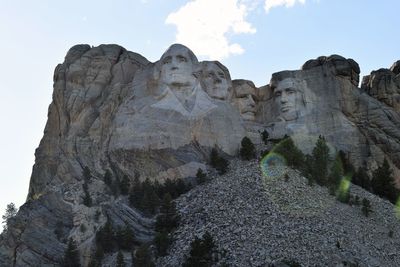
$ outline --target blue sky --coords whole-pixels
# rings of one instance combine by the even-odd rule
[[[393,0],[191,0],[71,1],[14,1],[0,0],[0,57],[2,61],[0,68],[0,90],[3,102],[0,108],[1,127],[0,136],[0,214],[4,211],[8,203],[15,202],[19,207],[24,201],[28,190],[29,180],[34,160],[34,151],[39,144],[47,118],[47,108],[51,101],[53,72],[56,65],[62,62],[67,50],[75,44],[86,43],[95,46],[105,43],[114,43],[141,54],[151,61],[156,61],[170,44],[178,41],[192,48],[200,59],[220,59],[229,69],[233,79],[251,79],[259,86],[267,84],[273,72],[289,69],[299,69],[306,60],[323,55],[337,54],[355,59],[360,65],[363,76],[376,69],[390,67],[393,62],[400,59],[398,19],[400,1]]]

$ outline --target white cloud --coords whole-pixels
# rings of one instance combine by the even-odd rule
[[[265,0],[265,2],[264,7],[266,12],[268,13],[270,9],[276,7],[280,6],[284,6],[288,8],[291,7],[293,7],[297,2],[302,4],[306,4],[305,3],[306,0]]]
[[[168,15],[165,23],[176,25],[177,29],[176,42],[184,44],[193,50],[197,55],[206,56],[210,58],[219,60],[235,54],[240,54],[245,51],[239,44],[230,42],[228,36],[239,34],[251,34],[257,31],[246,19],[248,12],[248,8],[244,3],[237,0],[193,0],[184,5],[177,11]]]

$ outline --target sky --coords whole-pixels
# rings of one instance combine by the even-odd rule
[[[400,31],[398,27],[398,13],[400,1],[396,0],[192,0],[170,0],[56,1],[0,0],[0,56],[2,63],[0,67],[0,91],[1,95],[0,116],[1,125],[0,140],[0,214],[4,213],[7,203],[14,202],[18,207],[24,203],[28,190],[30,177],[34,160],[34,152],[40,142],[47,118],[47,110],[52,98],[53,73],[57,64],[62,63],[69,48],[76,44],[88,44],[95,46],[102,44],[118,44],[131,51],[139,53],[151,61],[156,61],[171,44],[178,42],[190,47],[201,60],[219,60],[227,66],[233,79],[250,79],[258,86],[268,84],[272,73],[284,70],[298,70],[307,60],[324,55],[338,54],[359,62],[362,77],[379,68],[388,68],[400,58]]]

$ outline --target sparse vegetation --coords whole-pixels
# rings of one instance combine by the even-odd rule
[[[263,141],[266,146],[268,143],[269,133],[265,130],[260,133],[262,141]]]
[[[199,168],[197,171],[196,176],[197,185],[198,184],[202,184],[206,182],[206,175],[203,171],[203,170]]]
[[[151,257],[148,245],[144,244],[137,249],[133,259],[133,266],[150,267],[154,267],[155,265]]]
[[[394,204],[395,204],[399,195],[399,191],[395,186],[394,177],[391,169],[390,168],[388,161],[384,158],[383,164],[380,166],[373,172],[372,183],[373,192],[377,195],[381,197],[385,198],[392,202]]]
[[[210,155],[210,165],[217,170],[220,175],[221,175],[227,172],[229,164],[229,163],[226,159],[219,155],[217,149],[215,148],[213,148]]]
[[[272,152],[276,153],[284,157],[288,166],[298,169],[301,169],[304,164],[304,155],[301,151],[301,150],[296,147],[291,137],[287,137],[284,139],[278,144],[273,148]]]
[[[15,206],[15,204],[11,202],[7,205],[6,210],[4,215],[2,215],[3,222],[3,230],[7,232],[9,220],[15,216],[17,214],[18,210]]]
[[[206,232],[202,238],[195,237],[195,240],[191,244],[191,248],[189,256],[183,265],[185,267],[206,267],[211,266],[217,262],[216,251],[214,242],[212,237],[210,233]]]
[[[75,241],[71,238],[70,238],[65,252],[63,257],[61,266],[64,267],[80,267],[79,251],[78,250]]]
[[[362,212],[367,218],[372,211],[372,208],[369,200],[365,198],[363,198],[362,203]]]
[[[249,160],[255,158],[256,154],[255,151],[255,147],[251,140],[247,137],[243,137],[242,142],[241,140],[240,157],[245,160]]]

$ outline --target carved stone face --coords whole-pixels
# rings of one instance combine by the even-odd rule
[[[183,45],[175,44],[170,47],[163,55],[160,60],[161,67],[160,80],[163,83],[168,85],[172,87],[189,86],[195,84],[195,77],[193,76],[194,68],[195,64],[197,64],[197,60],[189,49]]]
[[[230,78],[226,75],[229,75],[214,62],[204,62],[203,65],[202,76],[203,74],[203,81],[205,86],[205,90],[210,97],[218,99],[223,100],[227,99],[228,95],[228,89],[232,86]]]
[[[286,121],[289,121],[297,119],[301,109],[304,107],[303,98],[303,93],[299,87],[294,79],[288,78],[278,82],[273,94],[274,100],[275,106],[276,104],[278,115]]]
[[[244,120],[255,120],[256,108],[256,99],[257,101],[256,89],[254,86],[246,82],[234,87],[235,94],[234,103],[237,107],[239,110],[241,115]]]

